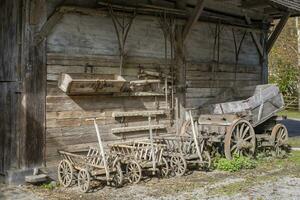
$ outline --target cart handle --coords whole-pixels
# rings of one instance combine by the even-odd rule
[[[86,121],[90,121],[99,120],[103,118],[88,118],[84,120]]]

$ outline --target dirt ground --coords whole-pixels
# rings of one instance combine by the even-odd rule
[[[300,199],[300,151],[294,151],[289,158],[283,159],[277,159],[269,158],[259,161],[258,168],[251,170],[245,170],[233,173],[216,171],[206,172],[194,171],[185,176],[165,179],[152,178],[143,180],[143,182],[137,185],[130,185],[128,184],[121,188],[116,189],[97,183],[97,189],[86,194],[82,194],[75,186],[69,188],[55,187],[50,189],[48,185],[38,186],[32,186],[28,185],[17,188],[24,197],[24,193],[31,200],[46,199],[54,200],[59,199],[67,200],[72,199],[99,199],[103,200],[114,199],[137,200],[141,199],[146,200],[153,200],[158,199],[167,200],[202,199],[285,199]],[[14,198],[8,195],[6,197],[2,190],[2,195],[0,195],[0,199],[22,199],[22,196],[15,195]]]

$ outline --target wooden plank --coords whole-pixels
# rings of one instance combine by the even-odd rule
[[[149,116],[158,115],[164,115],[165,113],[165,111],[163,110],[156,110],[152,111],[138,111],[122,112],[114,112],[112,113],[112,117],[124,117],[141,116],[147,116],[151,115]]]
[[[38,8],[38,12],[31,10],[29,0],[25,6],[24,21],[24,37],[22,43],[22,52],[23,66],[30,66],[26,71],[26,77],[24,74],[24,89],[22,98],[23,98],[22,104],[23,112],[26,113],[22,120],[24,120],[24,125],[20,141],[20,154],[22,158],[22,162],[21,164],[22,168],[28,168],[41,166],[44,162],[45,148],[45,135],[46,131],[45,126],[45,122],[46,110],[45,112],[46,96],[46,42],[42,41],[37,45],[32,45],[35,36],[40,30],[43,25],[46,21],[47,9],[45,0],[36,0],[37,4],[35,8]],[[30,18],[40,19],[35,25],[30,25]],[[36,14],[39,16],[30,16]]]
[[[135,127],[128,127],[114,128],[111,130],[113,134],[119,133],[117,134],[122,133],[126,133],[140,131],[144,131],[149,130],[149,126],[137,126]],[[151,125],[151,127],[153,130],[160,129],[164,129],[167,127],[164,125]]]

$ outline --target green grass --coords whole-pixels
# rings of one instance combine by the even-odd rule
[[[269,181],[275,181],[280,178],[287,176],[300,177],[300,151],[292,151],[288,157],[284,159],[280,159],[269,157],[262,158],[257,161],[257,165],[255,169],[249,170],[242,170],[234,173],[230,176],[236,176],[244,179],[243,180],[235,183],[228,184],[210,191],[210,195],[226,195],[230,196],[239,193],[247,192],[250,187],[253,187],[258,185],[263,184]]]
[[[299,111],[285,110],[280,112],[276,115],[281,116],[287,116],[289,118],[300,119],[300,113]]]
[[[295,147],[300,148],[300,136],[296,137],[289,138],[288,142],[291,147]]]
[[[256,166],[256,161],[253,160],[248,157],[238,156],[233,156],[235,157],[231,160],[229,160],[225,158],[218,158],[214,161],[214,165],[216,169],[223,171],[235,172],[244,169],[254,169]]]

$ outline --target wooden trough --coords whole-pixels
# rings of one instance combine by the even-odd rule
[[[126,81],[122,76],[110,74],[98,74],[76,73],[72,73],[70,74],[62,73],[59,78],[58,85],[59,88],[64,92],[69,95],[93,94],[95,94],[116,93],[121,92],[121,88],[122,88]]]

